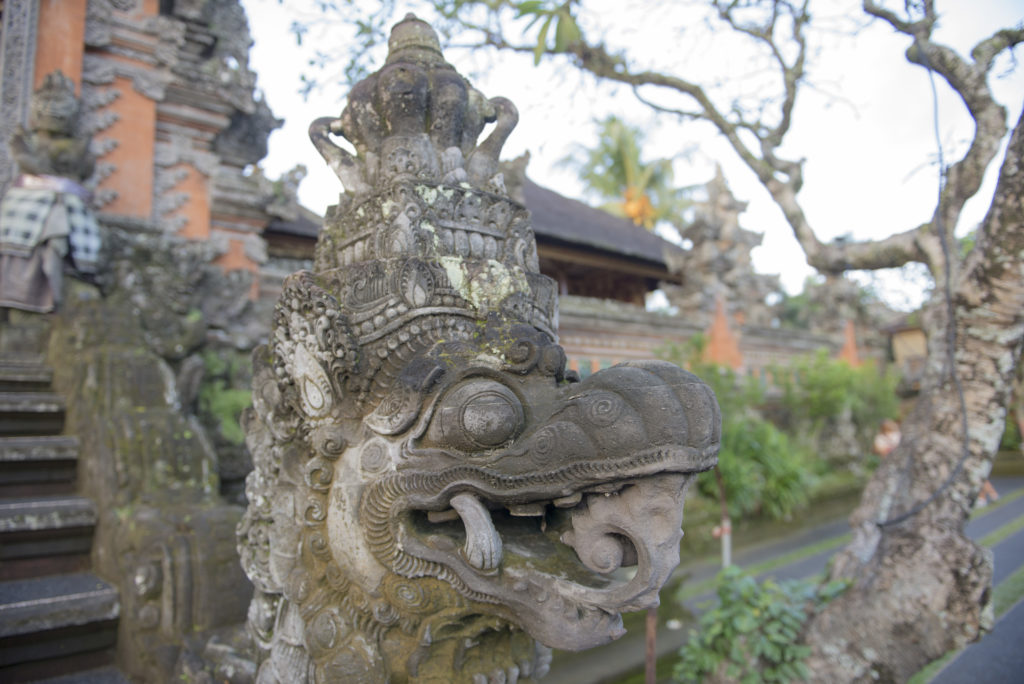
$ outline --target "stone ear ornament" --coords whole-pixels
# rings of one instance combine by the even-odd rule
[[[529,211],[506,196],[496,161],[519,115],[510,101],[485,97],[445,62],[435,33],[412,15],[394,27],[385,66],[354,87],[342,115],[317,119],[310,127],[311,140],[345,185],[342,200],[328,211],[311,271],[289,276],[278,303],[268,349],[255,353],[255,413],[246,430],[256,466],[248,481],[249,507],[238,533],[243,566],[260,588],[251,612],[252,632],[259,635],[260,682],[476,682],[542,677],[548,667],[552,647],[580,651],[622,635],[621,613],[658,604],[658,592],[678,562],[683,498],[695,474],[716,464],[720,435],[719,408],[711,390],[691,373],[665,362],[625,363],[578,380],[556,340],[557,292],[554,282],[540,273]],[[488,121],[496,127],[483,141],[477,140]]]

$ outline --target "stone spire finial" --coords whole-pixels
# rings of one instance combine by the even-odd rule
[[[497,167],[502,146],[519,119],[513,103],[504,98],[488,99],[473,87],[444,60],[436,33],[429,25],[410,14],[392,29],[385,66],[354,86],[347,105],[339,118],[326,117],[315,120],[309,129],[311,140],[342,182],[349,198],[358,198],[398,180],[413,179],[457,184],[466,182],[477,188],[505,195],[504,183]],[[354,156],[331,140],[332,134],[346,138],[358,152]],[[486,123],[497,123],[493,132],[478,145],[477,139]]]
[[[398,61],[418,62],[428,64],[436,64],[445,63],[437,35],[431,26],[417,17],[412,13],[408,13],[403,20],[394,26],[388,41],[389,51],[386,63]]]

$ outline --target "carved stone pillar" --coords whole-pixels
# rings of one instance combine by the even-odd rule
[[[485,97],[445,62],[431,28],[411,15],[393,28],[386,66],[355,86],[340,117],[318,119],[309,127],[312,140],[346,187],[339,205],[329,209],[317,248],[314,271],[291,275],[277,304],[270,344],[255,351],[254,411],[245,421],[255,468],[247,483],[249,506],[239,530],[242,565],[257,588],[248,621],[260,649],[259,682],[508,682],[543,676],[553,648],[580,650],[605,643],[623,634],[621,613],[657,605],[659,590],[679,561],[683,498],[692,476],[716,464],[721,421],[713,393],[697,377],[667,362],[633,362],[578,380],[555,339],[557,284],[539,272],[529,212],[506,195],[497,156],[519,116],[511,101]],[[332,135],[343,135],[356,150],[355,156],[335,144]],[[495,127],[484,140],[476,139],[491,121]]]

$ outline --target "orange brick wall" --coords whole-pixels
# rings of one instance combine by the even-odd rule
[[[38,25],[40,29],[38,35],[35,60],[34,89],[40,88],[46,75],[56,70],[60,70],[76,84],[76,90],[80,93],[84,44],[85,23],[87,2],[83,0],[40,0],[39,5]]]
[[[173,169],[183,169],[187,174],[171,191],[189,194],[189,202],[168,216],[183,216],[187,222],[179,232],[181,236],[191,239],[208,239],[210,235],[210,214],[209,181],[203,174],[190,164],[180,164]]]
[[[152,214],[154,153],[156,112],[156,103],[135,90],[131,78],[117,76],[112,86],[119,91],[121,95],[109,106],[120,114],[120,118],[102,133],[102,137],[115,139],[119,144],[102,157],[99,161],[113,163],[117,169],[100,183],[99,188],[116,190],[119,196],[102,209],[107,212],[149,219]]]

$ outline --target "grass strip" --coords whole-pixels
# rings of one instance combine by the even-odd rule
[[[981,546],[992,547],[1024,528],[1024,514],[985,536],[978,542]]]
[[[758,563],[744,567],[745,571],[752,575],[756,575],[776,569],[822,552],[834,549],[848,542],[852,536],[849,532],[835,537],[823,540],[815,544],[799,548],[785,554],[767,559]],[[715,585],[715,578],[713,577],[696,583],[685,588],[677,594],[677,600],[686,600],[711,591]]]

